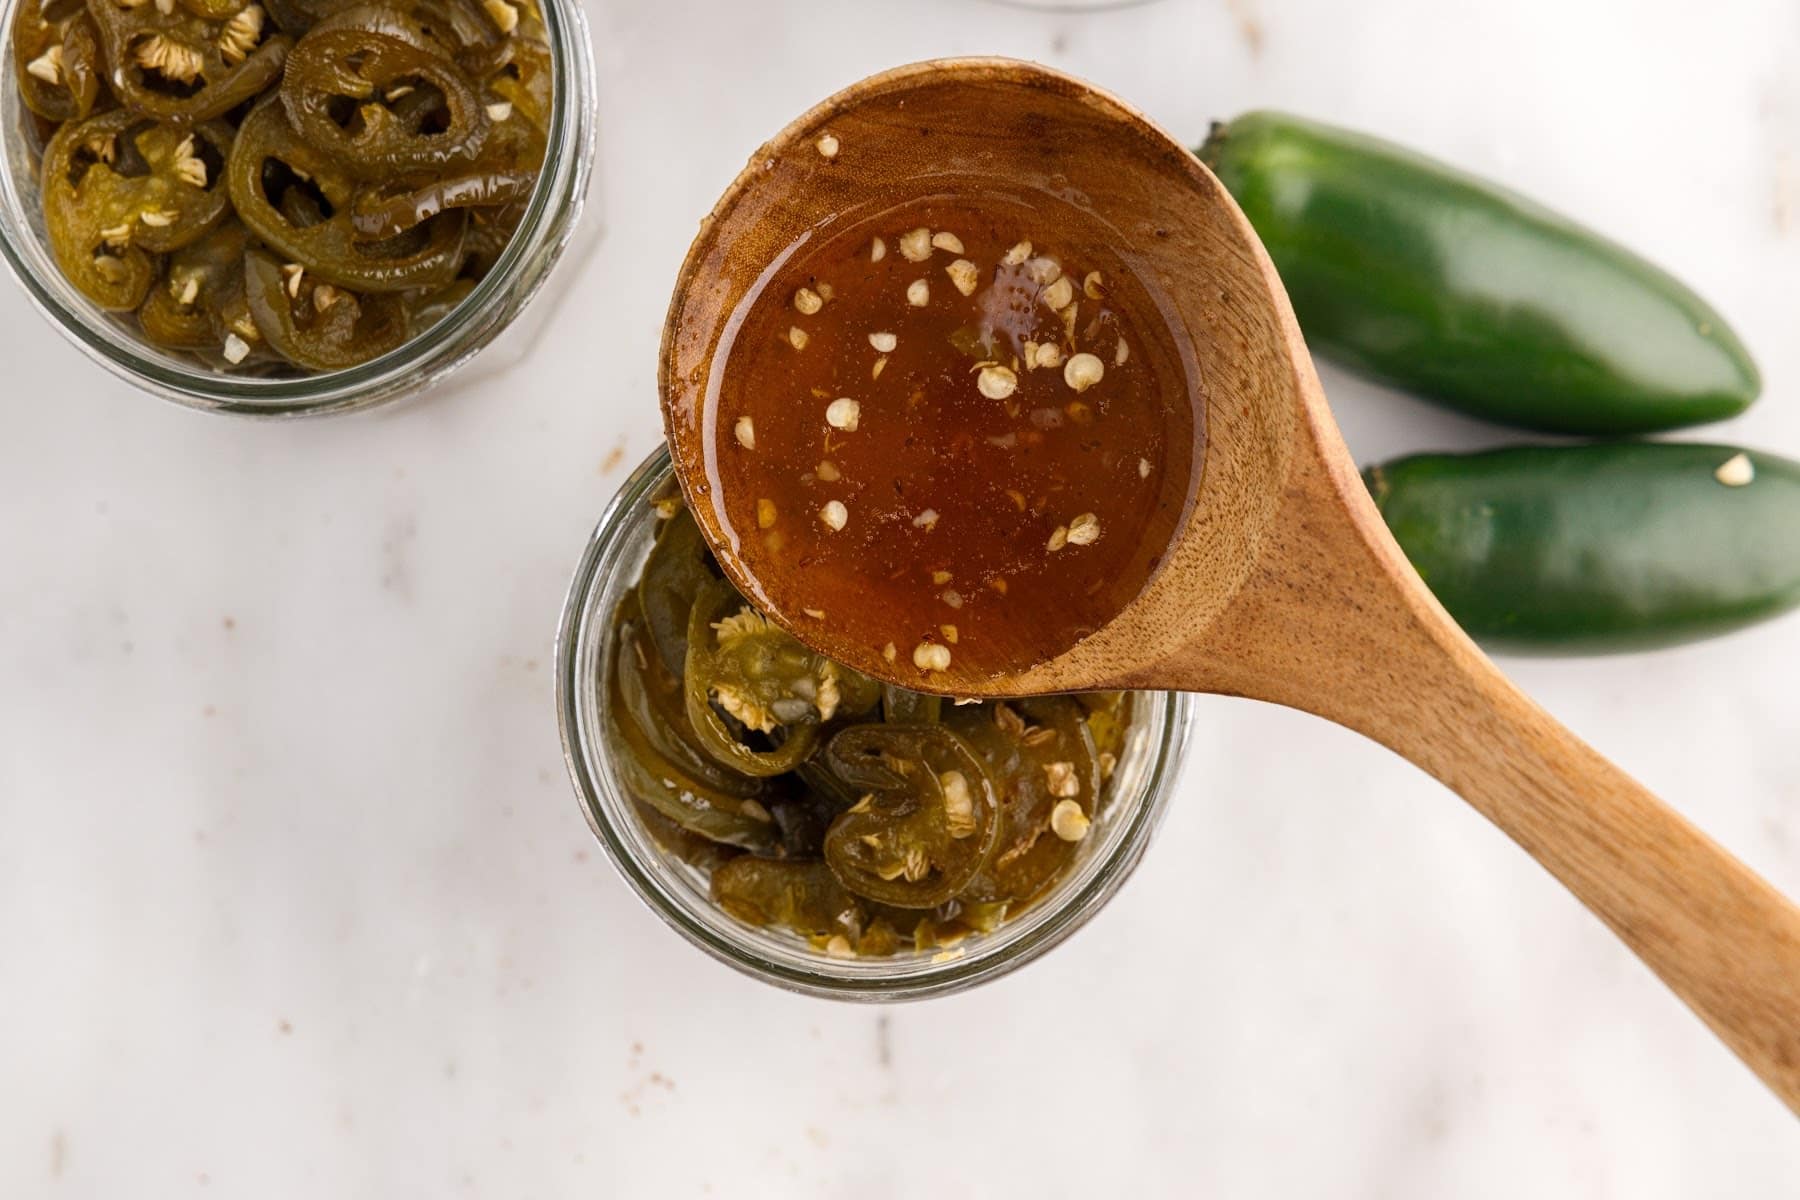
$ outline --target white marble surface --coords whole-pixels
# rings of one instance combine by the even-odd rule
[[[968,1],[592,0],[603,93],[602,162],[585,261],[569,261],[529,319],[544,334],[526,361],[518,337],[427,403],[349,419],[275,426],[197,415],[132,394],[57,342],[9,285],[0,302],[0,1197],[826,1196],[1775,1197],[1800,1189],[1800,1129],[1759,1084],[1542,872],[1445,792],[1374,745],[1295,713],[1208,700],[1184,791],[1139,876],[1094,924],[1042,963],[973,995],[882,1012],[794,998],[737,977],[681,942],[638,905],[591,844],[559,762],[547,660],[567,574],[601,504],[655,441],[655,342],[673,273],[700,215],[759,141],[817,98],[871,70],[932,54],[997,51],[1040,58],[1112,86],[1191,139],[1215,116],[1276,104],[1379,130],[1519,184],[1665,261],[1716,300],[1762,358],[1769,395],[1724,437],[1800,456],[1800,12],[1790,0],[1707,5],[1184,0],[1095,16],[1051,15]],[[1694,649],[1602,661],[1513,662],[1517,677],[1555,712],[1788,890],[1800,894],[1799,618]],[[1493,443],[1505,436],[1328,372],[1325,381],[1358,456]]]

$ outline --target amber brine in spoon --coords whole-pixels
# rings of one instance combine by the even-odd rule
[[[759,603],[808,624],[810,640],[855,667],[917,674],[941,687],[1030,667],[1048,644],[1073,645],[1104,626],[1142,591],[1187,515],[1203,447],[1197,362],[1185,329],[1163,319],[1170,305],[1119,233],[1079,204],[1046,191],[931,176],[913,197],[889,197],[806,232],[779,252],[726,324],[700,418],[710,514]]]

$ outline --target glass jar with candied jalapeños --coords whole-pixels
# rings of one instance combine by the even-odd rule
[[[1146,847],[1179,771],[1191,701],[1174,693],[1104,694],[965,704],[888,687],[813,653],[768,621],[723,579],[679,497],[666,451],[658,450],[621,490],[586,549],[565,606],[557,651],[557,693],[565,756],[589,823],[624,877],[657,914],[700,948],[741,971],[794,991],[856,999],[907,999],[959,990],[1015,969],[1064,939],[1115,893]]]
[[[96,361],[149,391],[200,408],[271,416],[343,411],[418,391],[467,361],[517,316],[568,243],[582,206],[593,153],[593,70],[584,19],[577,0],[2,0],[9,80],[0,89],[0,251],[38,309]]]

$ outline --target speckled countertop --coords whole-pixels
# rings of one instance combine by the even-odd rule
[[[601,168],[582,241],[520,329],[429,402],[348,419],[276,426],[200,416],[131,394],[55,339],[9,285],[0,294],[0,1045],[0,1197],[948,1196],[1775,1197],[1800,1188],[1800,1128],[1679,1004],[1534,865],[1447,793],[1378,747],[1297,713],[1207,699],[1182,793],[1144,867],[1101,918],[1040,965],[964,997],[882,1012],[797,999],[737,977],[679,941],[636,903],[593,846],[563,774],[550,698],[550,640],[569,570],[602,504],[655,440],[654,351],[673,273],[700,216],[759,141],[819,97],[873,69],[946,52],[1004,52],[1046,60],[1115,88],[1185,137],[1252,105],[1280,105],[1384,132],[1518,184],[1664,261],[1729,313],[1763,361],[1768,398],[1724,437],[1800,456],[1800,10],[1791,1],[1447,4],[1434,0],[1177,0],[1095,16],[1044,14],[966,1],[590,0],[603,92]],[[1698,648],[1597,662],[1513,661],[1512,671],[1553,711],[1790,892],[1800,894],[1800,618]],[[1357,456],[1494,443],[1506,436],[1326,371],[1325,382]]]

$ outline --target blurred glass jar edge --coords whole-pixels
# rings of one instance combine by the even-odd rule
[[[125,322],[92,304],[62,276],[47,245],[38,193],[39,164],[25,137],[26,113],[12,77],[11,24],[16,5],[31,0],[0,0],[0,62],[7,75],[0,99],[0,255],[35,309],[67,340],[110,373],[153,395],[196,409],[257,417],[302,417],[354,411],[421,394],[469,361],[515,320],[538,291],[572,237],[585,203],[595,155],[598,87],[586,20],[579,0],[544,0],[545,24],[553,55],[556,91],[543,171],[519,227],[491,271],[452,312],[387,355],[342,371],[280,379],[229,375],[149,345]]]
[[[609,858],[640,899],[665,923],[714,958],[747,975],[787,990],[813,996],[860,1001],[910,1000],[959,992],[1014,971],[1064,941],[1114,896],[1143,856],[1179,779],[1194,710],[1190,697],[1177,693],[1144,693],[1131,745],[1112,778],[1109,800],[1092,830],[1099,835],[1080,863],[1043,898],[992,933],[972,935],[954,950],[933,955],[901,954],[886,958],[828,959],[794,935],[745,925],[711,903],[701,873],[659,849],[632,812],[632,800],[618,780],[605,735],[600,683],[611,653],[608,622],[614,607],[636,581],[658,521],[651,502],[673,486],[673,473],[666,447],[658,446],[609,502],[583,552],[564,605],[556,642],[556,703],[565,762],[587,822]]]

